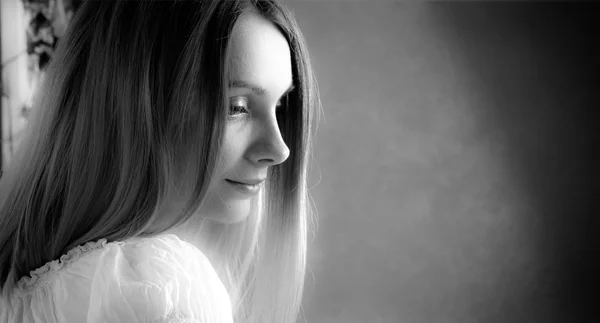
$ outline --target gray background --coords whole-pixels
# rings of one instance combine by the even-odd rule
[[[309,245],[309,267],[302,322],[316,323],[557,322],[593,322],[591,308],[598,267],[593,260],[598,254],[591,235],[597,233],[593,184],[597,189],[597,168],[592,168],[596,141],[592,134],[592,108],[597,101],[598,63],[590,19],[599,13],[581,5],[486,2],[449,3],[340,1],[285,1],[294,12],[308,42],[320,86],[325,117],[319,126],[311,179],[311,193],[318,210],[318,230]]]

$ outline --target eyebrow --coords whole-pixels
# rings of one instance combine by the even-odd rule
[[[247,82],[242,80],[235,80],[230,82],[229,86],[231,87],[246,88],[252,90],[252,92],[259,96],[266,96],[269,92],[268,90],[264,88]],[[282,96],[283,97],[295,89],[295,86],[292,84],[290,84],[287,89]]]

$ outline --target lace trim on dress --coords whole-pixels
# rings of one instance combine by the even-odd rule
[[[191,319],[178,314],[174,312],[171,312],[170,314],[158,320],[153,321],[152,323],[204,323],[200,320],[196,319]]]
[[[62,255],[59,260],[55,260],[48,262],[43,266],[30,272],[30,276],[24,276],[18,281],[15,293],[17,296],[22,297],[38,288],[49,285],[51,281],[49,278],[64,268],[64,267],[80,258],[91,251],[104,248],[108,244],[116,243],[117,244],[124,244],[124,242],[116,241],[109,243],[103,238],[95,242],[91,241],[76,247],[67,252],[67,254]]]

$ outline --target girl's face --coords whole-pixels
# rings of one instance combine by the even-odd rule
[[[280,101],[292,88],[292,72],[289,46],[285,38],[272,23],[255,13],[251,13],[240,18],[234,28],[231,38],[229,83],[228,96],[230,101],[228,121],[226,125],[221,164],[209,188],[207,198],[198,212],[200,216],[207,217],[222,223],[234,223],[245,219],[250,212],[251,200],[263,187],[269,167],[282,163],[288,158],[290,152],[280,133],[276,117],[276,109],[279,109]]]

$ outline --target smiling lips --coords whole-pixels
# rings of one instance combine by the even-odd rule
[[[257,185],[263,182],[266,179],[251,179],[240,181],[234,181],[229,179],[225,179],[229,182],[246,185]]]
[[[239,182],[227,179],[225,180],[230,184],[236,189],[241,192],[250,195],[256,195],[260,190],[261,186],[260,184],[265,180],[246,180],[243,182]]]

